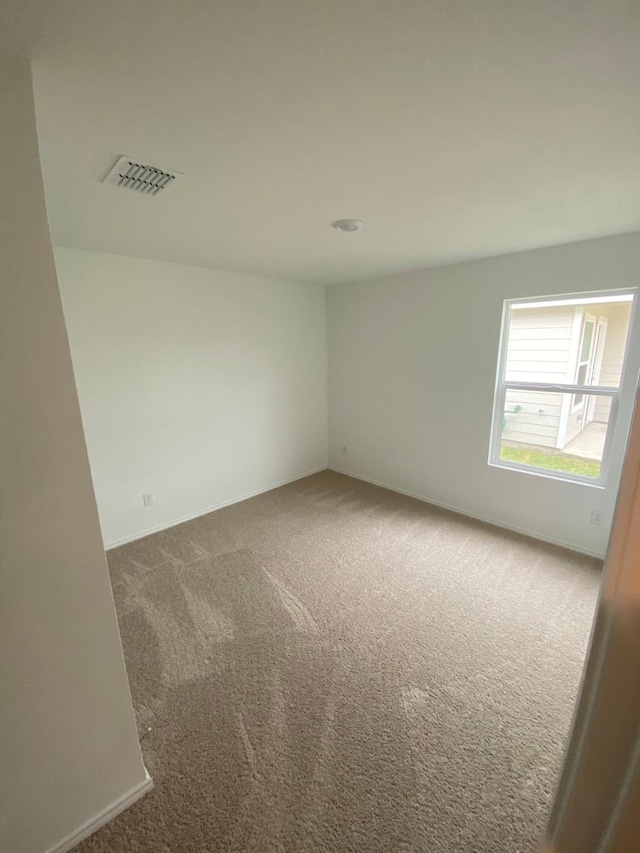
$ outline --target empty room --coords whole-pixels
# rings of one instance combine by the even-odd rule
[[[635,2],[463,0],[142,0],[109,2],[4,0],[0,5],[0,413],[0,853],[628,853],[640,851],[640,415],[634,413],[640,361],[640,9]]]

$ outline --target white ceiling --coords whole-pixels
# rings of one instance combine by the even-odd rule
[[[634,0],[276,0],[3,0],[4,49],[31,49],[35,59],[35,86],[43,165],[54,242],[61,245],[321,282],[347,281],[489,255],[640,229],[640,5]],[[100,183],[120,153],[188,174],[163,197],[150,198]],[[333,231],[331,221],[346,216],[366,220],[366,228],[353,235]]]

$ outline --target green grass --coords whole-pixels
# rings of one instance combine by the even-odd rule
[[[596,461],[589,461],[540,451],[528,448],[521,448],[501,446],[500,457],[506,461],[511,461],[536,467],[593,478],[597,478],[600,474],[600,463]]]

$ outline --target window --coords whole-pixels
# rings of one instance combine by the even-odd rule
[[[634,291],[613,291],[579,296],[505,301],[489,460],[490,464],[581,482],[601,485],[605,482],[623,372],[634,299]]]

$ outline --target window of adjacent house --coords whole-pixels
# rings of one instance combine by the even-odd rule
[[[489,462],[494,465],[592,484],[603,484],[606,478],[611,441],[615,424],[634,300],[634,292],[611,291],[591,295],[523,300],[509,300],[505,302]]]

